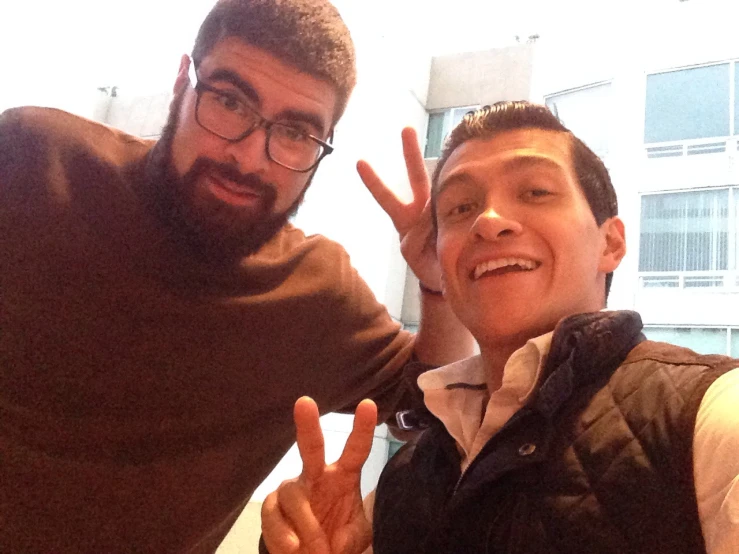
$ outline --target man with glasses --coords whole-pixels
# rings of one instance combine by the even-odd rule
[[[0,116],[0,553],[214,552],[256,488],[294,442],[291,406],[300,395],[314,396],[325,411],[349,410],[368,395],[388,414],[402,398],[401,369],[413,359],[438,365],[463,356],[471,344],[438,294],[438,268],[424,245],[430,223],[424,210],[428,193],[420,154],[412,132],[403,135],[415,199],[408,206],[398,202],[364,163],[360,172],[401,233],[405,255],[428,292],[422,294],[423,326],[415,338],[398,327],[351,266],[345,250],[321,236],[307,237],[289,223],[320,161],[332,151],[331,136],[355,82],[354,50],[348,32],[335,9],[325,0],[219,0],[202,25],[191,57],[182,57],[167,125],[155,144],[56,110],[21,107]]]

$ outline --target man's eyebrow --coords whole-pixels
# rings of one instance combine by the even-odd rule
[[[311,125],[319,136],[318,138],[322,137],[325,131],[323,122],[320,116],[317,114],[300,110],[288,109],[278,113],[276,120],[281,122],[285,121],[292,122],[303,122]]]
[[[439,196],[443,191],[452,186],[467,183],[469,183],[471,179],[467,172],[461,172],[457,173],[453,173],[452,175],[440,182],[438,187],[436,187],[436,190],[432,192],[435,197]]]
[[[543,169],[560,172],[564,172],[564,168],[559,164],[548,157],[534,154],[529,154],[527,155],[517,156],[506,161],[503,163],[504,169],[511,171],[518,171],[532,169]]]
[[[222,81],[227,82],[240,89],[242,93],[258,107],[262,103],[259,95],[252,85],[243,79],[237,74],[229,69],[215,69],[208,78],[209,81]]]

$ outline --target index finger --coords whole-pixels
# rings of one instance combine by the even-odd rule
[[[401,199],[391,190],[377,174],[370,164],[363,160],[359,160],[355,166],[363,182],[374,198],[381,207],[388,215],[397,227],[397,222],[401,221],[405,206]]]
[[[337,463],[338,466],[345,471],[359,473],[371,450],[374,434],[374,430],[377,424],[377,408],[375,404],[372,400],[365,399],[358,406],[355,413],[353,428],[348,438],[341,456]]]
[[[319,478],[325,468],[324,439],[320,425],[317,405],[310,397],[304,396],[297,400],[294,407],[294,419],[296,426],[297,445],[303,462],[303,468],[302,475],[312,480]]]

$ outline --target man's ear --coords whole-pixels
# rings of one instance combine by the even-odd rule
[[[608,219],[602,224],[600,228],[604,241],[604,245],[599,264],[599,270],[603,273],[611,273],[618,267],[626,252],[625,235],[625,229],[622,221],[619,217],[615,216]]]
[[[173,91],[176,96],[180,94],[185,90],[189,83],[189,74],[188,76],[191,60],[187,54],[183,54],[173,89]]]

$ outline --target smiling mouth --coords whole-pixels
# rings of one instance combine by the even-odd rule
[[[501,258],[484,262],[475,267],[471,275],[472,280],[477,280],[484,276],[491,276],[502,275],[515,272],[527,272],[532,271],[540,266],[541,262],[519,258]]]

